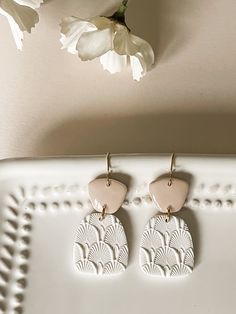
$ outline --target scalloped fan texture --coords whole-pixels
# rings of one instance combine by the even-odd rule
[[[106,215],[102,221],[99,220],[101,213],[92,213],[86,217],[81,223],[78,228],[76,239],[74,245],[74,260],[78,270],[83,273],[109,275],[114,274],[118,274],[124,271],[128,263],[128,248],[127,241],[124,229],[118,218],[112,215]]]
[[[183,219],[174,216],[173,215],[168,223],[165,221],[166,217],[165,215],[157,215],[150,219],[146,226],[141,239],[140,258],[140,266],[144,272],[150,275],[169,277],[175,277],[186,276],[192,272],[194,265],[194,254],[192,238],[187,225]]]

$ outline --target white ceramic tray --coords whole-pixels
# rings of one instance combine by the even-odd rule
[[[130,251],[129,266],[122,275],[108,277],[80,275],[74,266],[72,254],[72,249],[77,227],[85,215],[92,210],[87,191],[87,183],[98,176],[105,174],[105,157],[89,157],[7,160],[0,161],[0,205],[1,209],[0,244],[0,313],[49,314],[116,314],[120,313],[149,314],[158,313],[171,314],[175,313],[210,314],[235,313],[236,275],[236,247],[234,241],[236,237],[236,157],[176,156],[176,173],[190,182],[191,189],[185,209],[177,214],[185,219],[192,234],[195,248],[196,262],[194,272],[184,279],[168,279],[151,277],[144,274],[139,268],[139,243],[145,224],[157,211],[148,194],[148,184],[169,169],[170,156],[144,156],[132,155],[128,156],[112,156],[113,177],[125,183],[129,190],[122,209],[116,213],[125,227]]]

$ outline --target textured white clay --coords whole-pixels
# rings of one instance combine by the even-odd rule
[[[157,215],[151,218],[146,226],[141,239],[140,258],[140,265],[143,271],[148,274],[165,277],[174,277],[185,276],[189,274],[193,271],[194,263],[194,255],[192,238],[187,226],[183,219],[178,218],[174,216],[171,216],[169,222],[166,222],[166,215]]]
[[[105,212],[109,214],[112,214],[116,212],[122,205],[124,201],[127,191],[127,187],[122,183],[118,181],[111,179],[110,180],[110,185],[107,185],[107,180],[106,178],[102,178],[100,179],[96,179],[89,183],[88,188],[90,199],[95,210],[101,212],[102,212],[104,206],[106,207]]]
[[[169,178],[162,178],[150,184],[149,189],[149,190],[154,202],[155,202],[162,212],[167,212],[168,207],[171,207],[171,212],[176,212],[180,210],[183,206],[187,197],[189,186],[187,182],[176,178],[173,178],[172,185],[168,186]]]
[[[92,213],[83,220],[78,229],[76,239],[74,245],[74,261],[77,268],[80,272],[101,275],[113,275],[121,273],[126,269],[128,262],[128,248],[126,236],[122,225],[118,218],[113,215],[106,215],[104,219],[100,221],[101,213]]]

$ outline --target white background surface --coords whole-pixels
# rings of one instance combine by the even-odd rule
[[[40,21],[30,36],[25,36],[23,52],[17,51],[6,19],[0,15],[0,157],[65,154],[102,153],[110,150],[115,153],[126,152],[158,152],[235,153],[236,111],[235,103],[236,97],[236,18],[236,0],[130,0],[126,21],[134,33],[149,41],[155,49],[157,60],[155,67],[140,83],[133,82],[129,71],[113,76],[103,71],[98,60],[87,63],[81,62],[77,56],[71,55],[60,49],[59,34],[59,23],[62,17],[72,15],[83,17],[112,12],[120,1],[90,0],[49,0],[39,9]]]
[[[139,248],[141,236],[146,222],[158,211],[154,203],[146,203],[145,198],[148,192],[148,184],[166,171],[169,165],[170,158],[158,156],[147,157],[141,156],[112,156],[113,177],[119,179],[128,186],[128,203],[116,214],[124,225],[126,231],[130,253],[129,265],[126,271],[119,276],[107,278],[79,274],[74,266],[72,250],[77,228],[83,218],[91,209],[91,204],[88,204],[87,183],[105,171],[104,158],[22,161],[0,162],[0,207],[4,210],[0,210],[0,256],[3,252],[2,245],[6,239],[6,232],[11,228],[6,219],[14,208],[19,214],[13,218],[18,227],[16,231],[17,239],[13,244],[14,254],[9,261],[14,263],[5,286],[8,292],[4,302],[7,309],[6,314],[12,314],[15,307],[19,306],[24,314],[63,314],[67,313],[74,314],[119,314],[123,313],[146,314],[160,313],[169,314],[177,313],[190,314],[235,314],[236,272],[235,268],[236,250],[234,243],[235,236],[236,192],[236,158],[178,157],[176,161],[176,173],[190,182],[190,191],[186,207],[175,215],[184,218],[192,234],[195,254],[195,271],[185,279],[175,279],[153,278],[144,274],[139,267]],[[29,259],[23,260],[29,271],[24,275],[18,271],[23,261],[19,254],[25,249],[20,240],[23,235],[30,239],[29,244],[26,248],[29,252]],[[22,227],[25,223],[22,216],[26,212],[30,213],[32,220],[27,222],[32,227],[25,233]],[[16,287],[17,278],[26,278],[27,285],[23,290]],[[23,303],[17,304],[15,298],[17,294],[23,295]],[[0,270],[6,272],[1,255]],[[141,200],[138,206],[134,201],[137,197]],[[78,209],[77,201],[82,202],[82,207]],[[228,200],[232,201],[232,206],[227,205]],[[56,209],[54,203],[58,204]]]

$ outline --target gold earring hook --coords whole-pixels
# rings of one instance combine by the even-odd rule
[[[171,186],[173,183],[173,174],[175,170],[175,155],[174,152],[171,156],[171,164],[170,168],[169,177],[168,186]]]
[[[111,185],[110,174],[110,153],[109,151],[106,155],[106,159],[107,173],[107,181],[106,185],[109,186]]]

